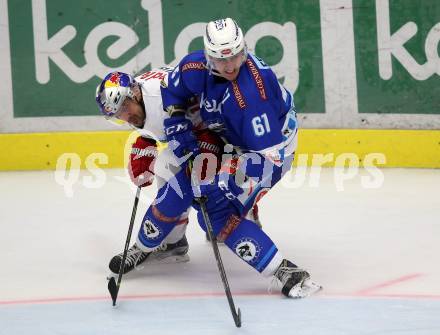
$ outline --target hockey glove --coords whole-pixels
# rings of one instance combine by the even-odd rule
[[[173,151],[176,157],[180,158],[190,153],[197,155],[199,151],[196,139],[192,131],[192,125],[191,121],[187,119],[183,116],[173,116],[164,120],[164,127],[165,133],[168,143],[169,148]]]
[[[145,138],[140,136],[132,146],[132,150],[130,156],[130,160],[128,168],[130,177],[132,181],[135,185],[143,187],[151,185],[154,179],[154,161],[158,154],[156,143],[153,139]]]
[[[188,167],[192,168],[188,172],[189,174],[193,173],[195,178],[196,178],[200,184],[203,181],[212,181],[215,176],[218,172],[221,164],[224,143],[222,139],[215,133],[206,129],[197,131],[196,130],[195,134],[201,155],[197,156]]]

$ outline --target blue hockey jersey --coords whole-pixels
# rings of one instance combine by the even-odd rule
[[[250,53],[241,67],[238,77],[232,82],[213,74],[207,67],[207,62],[203,51],[196,51],[186,56],[168,77],[168,83],[161,88],[163,108],[176,104],[185,106],[185,102],[192,96],[198,96],[200,100],[200,115],[205,126],[211,129],[220,131],[220,135],[242,152],[257,152],[269,158],[276,164],[282,164],[284,157],[292,154],[296,147],[297,122],[295,108],[292,94],[280,84],[272,70],[260,59]]]

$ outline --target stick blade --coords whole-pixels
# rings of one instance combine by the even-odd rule
[[[118,293],[118,288],[114,277],[111,277],[108,283],[108,290],[111,296],[113,302],[113,306],[117,305],[116,304],[117,297]]]
[[[238,314],[234,315],[234,321],[237,328],[240,328],[241,326],[241,313],[240,308],[237,309],[237,313]]]

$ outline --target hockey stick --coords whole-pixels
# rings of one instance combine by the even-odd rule
[[[119,270],[117,284],[115,280],[115,277],[111,277],[108,283],[108,289],[112,298],[113,306],[115,306],[121,282],[126,259],[129,247],[131,237],[135,219],[141,189],[140,185],[137,189],[136,196],[134,203],[130,222],[123,254],[122,261]]]
[[[214,236],[213,230],[206,208],[205,204],[207,200],[207,196],[205,196],[195,198],[195,200],[200,206],[203,217],[207,228],[207,232],[211,242],[218,267],[228,301],[230,308],[236,327],[241,327],[241,313],[239,307],[236,311],[231,292],[229,286],[225,270],[222,261],[217,242],[216,236]]]

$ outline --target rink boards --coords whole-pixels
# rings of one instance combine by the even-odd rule
[[[440,168],[440,130],[367,130],[345,129],[300,129],[299,134],[299,144],[295,164],[301,166],[358,166]],[[86,168],[119,168],[125,166],[124,157],[128,157],[128,151],[133,140],[138,136],[136,132],[124,131],[95,131],[91,132],[63,132],[0,134],[0,150],[3,154],[0,158],[0,170],[33,170],[54,169],[67,166]]]

